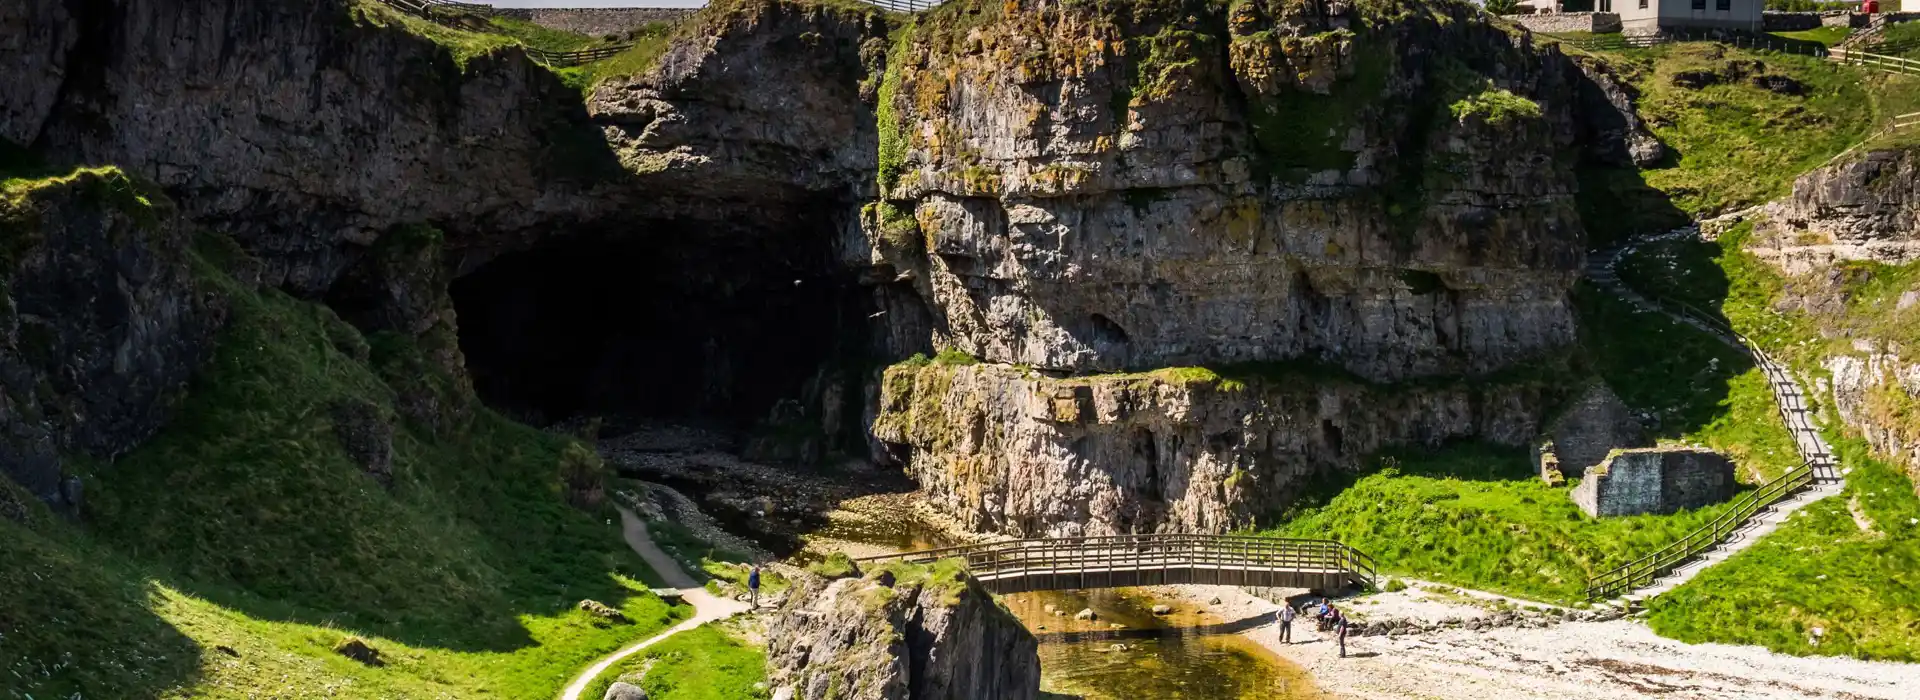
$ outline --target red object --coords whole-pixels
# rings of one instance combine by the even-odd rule
[[[1863,0],[1861,7],[1861,13],[1872,14],[1878,12],[1878,4],[1877,0]]]

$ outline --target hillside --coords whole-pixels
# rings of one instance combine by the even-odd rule
[[[1674,543],[1726,507],[1594,520],[1536,472],[1530,451],[1594,395],[1637,435],[1596,447],[1706,445],[1732,457],[1739,492],[1800,464],[1764,374],[1730,345],[1581,280],[1592,250],[1710,219],[1705,235],[1641,244],[1618,271],[1635,290],[1709,308],[1793,364],[1848,468],[1846,491],[1652,605],[1651,627],[1674,638],[1920,663],[1920,491],[1920,362],[1911,357],[1920,292],[1920,148],[1888,118],[1920,109],[1920,80],[1700,41],[1593,53],[1523,31],[1459,0],[959,0],[907,15],[845,0],[719,0],[679,23],[596,38],[481,14],[437,22],[370,0],[242,2],[19,0],[0,13],[0,500],[0,698],[548,698],[597,659],[695,615],[648,590],[665,582],[629,547],[609,484],[633,484],[656,539],[728,596],[748,569],[834,522],[827,511],[912,478],[911,513],[967,536],[1064,537],[1141,533],[1244,533],[1337,540],[1374,555],[1384,573],[1578,606],[1589,578]],[[665,639],[582,686],[628,678],[663,700],[759,695],[790,678],[766,668],[758,617]],[[833,612],[893,641],[939,602],[884,605],[899,572],[870,571]],[[617,55],[558,69],[531,55],[632,43]],[[768,536],[727,553],[699,540],[721,526]],[[1004,619],[981,590],[968,610]],[[767,595],[786,595],[788,581],[769,567]],[[776,646],[803,670],[808,648]],[[866,660],[915,668],[904,652]]]

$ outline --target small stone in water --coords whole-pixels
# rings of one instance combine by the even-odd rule
[[[1161,604],[1152,607],[1151,612],[1155,615],[1167,615],[1172,613],[1172,609],[1169,605]]]

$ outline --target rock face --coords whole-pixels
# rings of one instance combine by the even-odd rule
[[[802,700],[970,700],[978,698],[1030,700],[1039,696],[1038,642],[977,583],[956,568],[936,566],[932,569],[902,567],[829,582],[811,577],[801,583],[767,631],[769,680],[777,696]]]
[[[1812,171],[1796,179],[1791,196],[1767,205],[1756,219],[1755,234],[1748,244],[1748,249],[1793,274],[1819,270],[1841,261],[1866,259],[1896,265],[1920,259],[1920,152],[1909,150],[1870,151]]]
[[[230,233],[265,263],[268,283],[316,295],[384,232],[400,224],[430,221],[462,234],[452,248],[490,250],[512,245],[538,226],[605,214],[619,199],[591,197],[588,173],[613,160],[580,109],[578,93],[510,47],[475,56],[459,66],[445,49],[387,23],[382,14],[345,0],[115,0],[74,4],[60,0],[20,0],[0,9],[0,23],[10,40],[0,55],[0,137],[35,148],[58,162],[112,163],[160,183],[193,221]]]
[[[1574,333],[1565,293],[1576,275],[1583,234],[1573,206],[1570,155],[1603,131],[1614,141],[1594,149],[1627,154],[1626,135],[1645,135],[1637,121],[1592,125],[1574,116],[1577,103],[1611,113],[1606,93],[1566,56],[1487,23],[1471,6],[1446,3],[1237,2],[1228,13],[1206,3],[1124,4],[1098,12],[1043,2],[964,0],[927,14],[896,40],[880,92],[880,183],[887,201],[868,226],[877,255],[912,278],[932,312],[934,344],[959,348],[985,360],[1076,371],[1316,357],[1376,380],[1493,369],[1566,347]]]
[[[1824,365],[1830,375],[1830,389],[1836,411],[1844,422],[1859,433],[1875,451],[1902,465],[1920,491],[1920,434],[1910,409],[1915,396],[1920,396],[1920,364],[1905,359],[1900,355],[1866,343],[1859,353],[1834,355],[1825,359]]]
[[[1589,470],[1585,479],[1571,491],[1570,496],[1579,507],[1590,516],[1607,517],[1647,514],[1666,514],[1721,502],[1730,497],[1736,485],[1733,462],[1713,450],[1686,448],[1650,448],[1617,451],[1601,464]]]
[[[874,432],[880,459],[904,465],[931,499],[974,530],[1029,536],[1066,536],[1140,532],[1224,532],[1251,525],[1254,517],[1285,505],[1303,486],[1303,479],[1329,469],[1354,467],[1375,451],[1388,446],[1437,446],[1449,440],[1472,438],[1518,446],[1534,435],[1555,390],[1530,381],[1381,386],[1308,375],[1225,381],[1202,370],[1169,370],[1150,374],[1058,379],[1002,365],[898,365],[885,372]]]
[[[61,453],[78,453],[106,459],[131,449],[158,429],[192,374],[212,355],[212,337],[225,318],[225,305],[213,289],[196,278],[187,251],[191,241],[171,210],[146,198],[128,177],[110,169],[81,171],[0,191],[0,235],[7,240],[0,300],[0,471],[44,500],[55,503],[77,500],[77,484],[62,485]]]

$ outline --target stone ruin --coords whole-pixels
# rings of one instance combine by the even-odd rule
[[[1599,465],[1587,470],[1585,477],[1571,492],[1572,499],[1588,516],[1607,517],[1646,514],[1668,514],[1684,509],[1696,508],[1724,501],[1732,495],[1736,487],[1734,464],[1728,458],[1710,449],[1689,447],[1662,447],[1656,448],[1617,450]]]
[[[1602,382],[1594,381],[1557,417],[1552,420],[1535,444],[1533,459],[1536,471],[1548,484],[1558,486],[1567,478],[1580,478],[1591,468],[1602,463],[1616,449],[1652,446],[1652,442],[1630,408]]]

